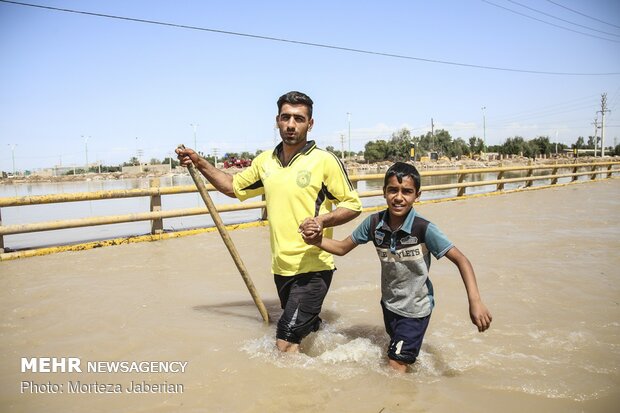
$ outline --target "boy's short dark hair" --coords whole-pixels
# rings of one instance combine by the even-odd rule
[[[313,102],[311,98],[307,95],[301,92],[295,91],[290,91],[279,98],[277,102],[278,110],[278,114],[280,114],[282,107],[285,103],[293,105],[301,104],[307,106],[308,110],[309,119],[312,119],[313,106]]]
[[[403,177],[410,176],[413,180],[416,191],[420,191],[421,185],[421,180],[420,175],[417,169],[412,165],[407,163],[401,162],[396,162],[388,169],[385,175],[383,189],[385,192],[389,178],[393,176],[396,176],[399,183],[402,183]]]

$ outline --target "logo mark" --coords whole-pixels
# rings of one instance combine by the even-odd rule
[[[413,236],[408,236],[401,239],[401,244],[404,245],[408,245],[417,244],[418,242],[418,241],[417,237]]]
[[[377,243],[377,245],[381,245],[382,244],[384,239],[385,233],[380,231],[375,231],[374,237]]]
[[[304,188],[308,186],[310,182],[311,178],[311,172],[307,170],[302,170],[297,173],[296,183],[300,188]]]

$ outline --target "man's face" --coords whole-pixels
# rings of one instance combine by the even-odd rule
[[[308,113],[308,106],[300,104],[294,105],[285,103],[282,107],[280,113],[276,118],[276,120],[282,140],[285,145],[295,146],[305,144],[307,139],[307,134],[312,127],[313,123],[313,119],[310,119]]]
[[[384,194],[390,215],[397,218],[404,218],[410,211],[414,202],[419,198],[420,194],[415,187],[414,180],[409,176],[405,176],[402,178],[402,182],[399,183],[396,176],[391,176],[388,180],[387,184],[384,190]]]

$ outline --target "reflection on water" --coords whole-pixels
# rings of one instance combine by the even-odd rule
[[[2,208],[2,221],[4,225],[10,225],[136,213],[149,211],[150,201],[148,197],[132,198],[12,207]],[[114,238],[149,233],[151,225],[149,221],[116,224],[24,234],[9,235],[5,237],[5,249],[20,249]],[[75,182],[33,183],[0,185],[0,197],[32,196],[50,194],[138,189],[149,188],[150,178],[136,179],[108,180],[95,180]],[[425,191],[424,188],[431,185],[443,185],[456,183],[459,178],[455,175],[450,176],[422,176],[422,201],[457,196],[457,189]],[[209,214],[204,215],[170,218],[164,220],[164,230],[169,231],[214,226]],[[166,196],[162,196],[162,210],[169,210],[204,207],[204,203],[198,193],[190,193]],[[260,219],[261,211],[256,210],[226,212],[221,215],[225,224],[256,221]],[[194,185],[190,175],[174,175],[159,178],[159,185],[163,187]],[[367,181],[358,181],[357,188],[360,193],[382,189],[383,179]],[[478,173],[466,176],[465,182],[469,182],[498,179],[496,173]],[[209,192],[215,204],[234,204],[240,201],[216,192]],[[361,198],[364,208],[384,205],[383,196]],[[496,190],[496,184],[465,189],[467,194],[485,193]],[[505,179],[526,176],[526,171],[512,171],[505,174]],[[506,190],[522,187],[524,182],[505,184]],[[550,180],[534,181],[534,186],[550,184]],[[549,170],[537,171],[536,175],[549,175]],[[363,171],[356,171],[355,175],[364,175]],[[563,178],[558,182],[566,182],[571,178]],[[261,201],[258,197],[246,202]]]

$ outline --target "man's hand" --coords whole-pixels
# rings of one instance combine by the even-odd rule
[[[181,166],[186,167],[193,164],[199,172],[220,192],[230,197],[236,198],[233,187],[233,179],[232,175],[222,172],[211,164],[192,149],[181,147],[177,147],[175,151]]]
[[[300,232],[303,239],[307,244],[313,245],[317,245],[321,243],[323,226],[319,219],[315,217],[311,218],[309,217],[302,222],[299,227],[298,232]]]
[[[196,166],[198,163],[200,158],[198,154],[192,149],[188,148],[176,148],[175,152],[176,152],[179,161],[181,166],[186,167],[192,164]]]

